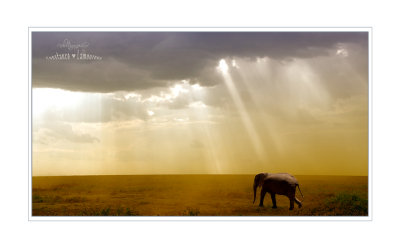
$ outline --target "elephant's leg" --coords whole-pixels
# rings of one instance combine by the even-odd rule
[[[259,206],[262,207],[263,207],[263,203],[266,192],[267,193],[266,189],[262,188],[261,193],[260,202]]]
[[[294,206],[294,199],[295,199],[294,195],[289,195],[288,197],[290,201],[290,206],[289,210],[293,210]]]
[[[276,203],[276,198],[274,193],[271,193],[272,204],[273,204],[272,208],[277,208]]]
[[[294,197],[294,200],[300,209],[302,207],[302,203],[296,198],[298,197]]]

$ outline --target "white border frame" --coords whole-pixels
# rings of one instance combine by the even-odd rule
[[[29,108],[28,133],[28,185],[29,189],[28,196],[28,221],[372,221],[373,206],[372,189],[372,105],[372,27],[270,27],[266,28],[252,27],[242,27],[238,28],[230,27],[138,27],[131,28],[123,27],[109,27],[105,28],[99,27],[28,27],[28,80],[29,84],[28,101]],[[163,32],[368,32],[368,96],[369,100],[368,107],[369,119],[368,132],[368,216],[214,216],[199,216],[195,217],[177,216],[133,216],[129,217],[109,216],[103,216],[99,217],[95,216],[32,216],[32,75],[32,33],[37,31],[48,32],[89,32],[93,31],[98,32]]]

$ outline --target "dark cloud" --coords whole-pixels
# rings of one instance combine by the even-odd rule
[[[239,58],[254,59],[258,57],[267,57],[277,60],[285,60],[293,58],[310,58],[329,55],[332,50],[337,48],[338,44],[354,44],[367,50],[368,32],[363,32],[32,32],[32,79],[33,87],[43,87],[60,88],[75,91],[100,92],[133,91],[169,85],[173,81],[187,79],[192,83],[196,82],[208,86],[218,84],[221,79],[215,68],[221,58]],[[60,46],[67,38],[71,45],[87,45],[86,52],[102,57],[101,61],[84,62],[68,61],[51,61],[44,59],[52,54],[69,52],[68,48]]]

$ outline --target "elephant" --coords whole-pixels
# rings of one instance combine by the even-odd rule
[[[295,201],[299,208],[302,208],[302,203],[295,196],[296,191],[296,187],[298,187],[302,197],[304,200],[304,197],[300,189],[299,183],[295,177],[287,173],[260,173],[255,176],[254,181],[253,187],[254,191],[254,196],[253,205],[256,199],[257,188],[262,186],[261,193],[261,197],[259,205],[261,207],[263,207],[263,203],[266,192],[270,193],[273,205],[272,208],[277,208],[275,194],[284,195],[288,197],[290,201],[290,206],[289,210],[293,210]]]

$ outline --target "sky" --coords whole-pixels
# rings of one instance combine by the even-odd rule
[[[34,176],[122,174],[254,174],[262,172],[286,172],[296,175],[368,175],[368,32],[32,32],[32,172]]]

